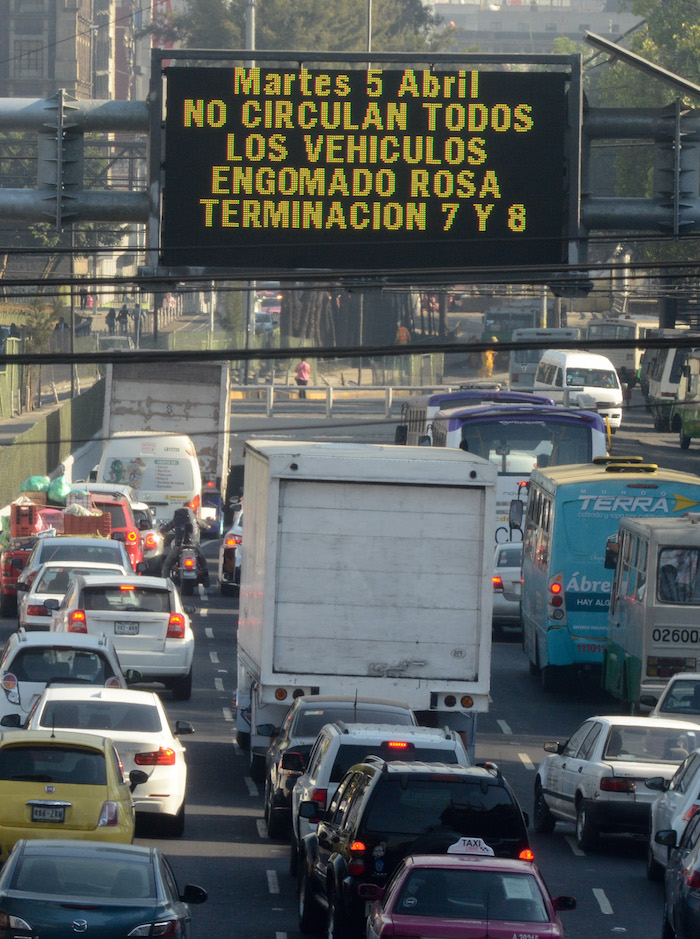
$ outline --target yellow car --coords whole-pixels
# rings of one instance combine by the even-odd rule
[[[64,731],[14,731],[0,734],[0,862],[4,862],[16,841],[22,838],[67,838],[129,843],[133,840],[135,819],[132,788],[148,779],[141,770],[131,771],[129,780],[124,779],[119,758],[112,741],[93,734]]]

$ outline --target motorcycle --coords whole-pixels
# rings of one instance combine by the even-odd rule
[[[199,584],[205,584],[207,579],[206,573],[199,564],[198,553],[191,537],[187,535],[183,538],[177,541],[174,535],[168,550],[172,550],[172,541],[176,540],[178,549],[167,575],[179,589],[182,596],[191,596]]]

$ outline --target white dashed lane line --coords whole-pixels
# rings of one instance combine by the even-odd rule
[[[250,797],[255,797],[259,795],[259,791],[257,786],[255,782],[249,777],[244,777],[244,781],[249,793]]]
[[[525,768],[529,770],[534,771],[535,767],[532,761],[527,753],[519,753],[518,755]]]
[[[223,714],[224,720],[229,721],[233,721],[233,717],[232,712],[230,708],[222,708],[222,712]]]
[[[575,856],[586,857],[585,853],[578,845],[574,837],[569,835],[568,834],[565,838],[572,852]]]
[[[599,905],[600,909],[603,914],[610,915],[613,913],[613,909],[603,889],[599,888],[593,888],[593,894]]]
[[[258,834],[261,839],[268,839],[269,837],[264,819],[258,818],[256,821],[256,826]]]
[[[204,630],[206,638],[211,639],[215,638],[214,637],[214,633],[212,628],[210,627],[205,627],[205,630]]]
[[[223,691],[224,689],[223,679],[216,677],[214,680],[215,689],[218,691]]]
[[[268,884],[268,887],[270,894],[278,894],[280,891],[278,876],[276,870],[267,870],[266,872]]]
[[[210,651],[209,655],[210,657],[210,661],[214,664],[219,664],[219,660],[218,653],[215,651]]]
[[[509,726],[505,721],[501,720],[497,720],[497,723],[504,735],[511,735],[512,732]]]

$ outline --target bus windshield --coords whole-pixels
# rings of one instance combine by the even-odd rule
[[[497,466],[500,474],[518,474],[529,473],[536,467],[575,463],[586,463],[592,459],[590,427],[563,421],[558,422],[549,416],[547,420],[491,420],[465,423],[462,427],[462,439],[461,448],[491,461]]]

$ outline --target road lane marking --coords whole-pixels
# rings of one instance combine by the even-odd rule
[[[569,835],[566,835],[565,839],[569,845],[573,854],[576,856],[585,857],[585,853],[578,845],[574,837]]]
[[[607,898],[604,890],[600,888],[593,888],[593,894],[599,905],[600,909],[603,914],[610,915],[613,913],[613,909],[608,899]]]
[[[214,664],[219,664],[219,660],[218,653],[215,651],[211,651],[209,654],[211,663]]]
[[[259,791],[256,784],[251,777],[244,777],[244,781],[247,788],[250,796],[255,796],[259,795]]]
[[[215,689],[218,691],[223,691],[224,689],[223,680],[220,678],[216,677],[214,680]]]
[[[205,627],[204,632],[205,632],[205,636],[209,639],[213,639],[214,637],[213,629],[210,627]]]
[[[532,761],[527,753],[519,753],[518,755],[525,768],[529,770],[534,771],[535,767]]]
[[[222,709],[224,720],[229,721],[233,721],[233,715],[231,709],[229,708],[224,707]]]
[[[202,608],[197,611],[198,615],[200,615],[206,617],[210,615],[210,609],[208,608]]]
[[[280,890],[278,877],[276,870],[267,870],[266,873],[268,884],[268,889],[271,894],[279,894]]]
[[[256,821],[256,826],[258,834],[261,839],[268,839],[269,837],[267,830],[267,826],[262,818],[258,818]]]
[[[505,721],[501,720],[497,720],[497,724],[501,729],[503,733],[507,735],[511,735],[512,731],[509,726]]]

